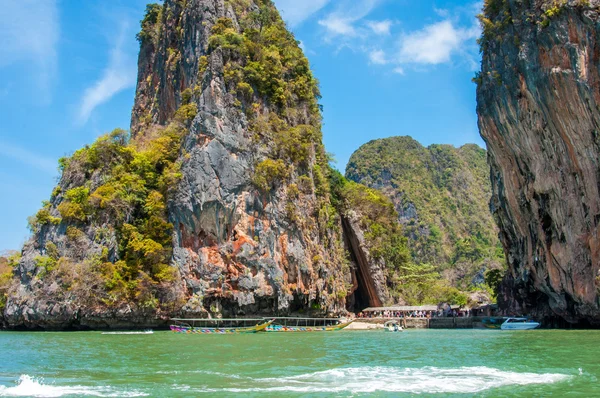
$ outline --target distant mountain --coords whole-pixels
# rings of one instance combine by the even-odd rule
[[[489,209],[489,199],[492,195],[485,150],[474,144],[468,144],[458,148],[448,145],[432,145],[426,148],[409,136],[375,140],[363,145],[351,157],[345,173],[348,179],[380,190],[392,199],[399,216],[414,263],[432,265],[453,285],[461,289],[467,289],[483,283],[483,276],[486,269],[503,267],[505,258],[498,237],[498,232]]]

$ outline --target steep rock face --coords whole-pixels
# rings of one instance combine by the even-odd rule
[[[500,302],[508,312],[535,314],[541,316],[559,316],[570,322],[600,324],[598,295],[600,201],[599,126],[600,122],[599,27],[599,1],[532,1],[508,0],[487,3],[482,18],[484,28],[482,72],[476,79],[480,131],[488,146],[493,190],[492,209],[501,231],[501,238],[508,256],[509,272],[504,281]]]
[[[447,145],[432,145],[426,148],[410,137],[393,137],[369,142],[357,150],[351,157],[346,170],[346,178],[383,191],[393,201],[414,262],[434,265],[452,285],[465,288],[482,283],[485,269],[501,267],[503,261],[496,228],[488,206],[491,190],[485,150],[473,144],[457,148]]]
[[[317,84],[302,53],[270,0],[166,0],[163,5],[149,5],[142,25],[137,94],[132,117],[131,140],[119,129],[62,161],[63,175],[51,198],[30,223],[35,234],[22,250],[4,313],[10,327],[56,329],[161,326],[169,316],[239,316],[255,314],[285,314],[299,310],[325,314],[341,314],[358,302],[373,303],[388,301],[385,280],[375,289],[346,252],[339,212],[332,202],[329,178],[331,173],[322,143]]]
[[[182,103],[182,93],[192,88],[192,102],[197,104],[198,112],[183,143],[182,178],[169,202],[169,218],[174,226],[174,262],[184,277],[187,290],[195,297],[203,297],[209,306],[231,314],[297,310],[315,306],[331,313],[342,312],[350,281],[338,223],[328,228],[318,212],[330,206],[327,192],[317,193],[319,182],[314,173],[323,165],[323,149],[320,138],[320,122],[313,93],[302,99],[296,92],[289,93],[283,104],[275,104],[270,94],[262,95],[261,90],[254,82],[233,75],[248,68],[244,53],[251,50],[238,40],[250,40],[249,35],[281,25],[281,20],[270,2],[239,1],[235,2],[198,0],[189,2],[183,9],[178,2],[166,2],[163,12],[166,16],[157,44],[142,42],[138,93],[132,121],[133,130],[140,124],[139,113],[148,112],[154,122],[163,123]],[[306,158],[294,165],[290,157],[277,158],[272,126],[259,125],[260,121],[270,119],[282,124],[282,130],[304,125],[319,131],[306,145]],[[261,189],[252,184],[258,165],[270,158],[286,162],[285,176]],[[282,60],[283,69],[294,67],[285,63],[306,62],[292,37],[282,44],[264,34],[261,38],[280,45],[276,57],[284,57],[283,51],[297,52],[298,59]],[[250,83],[250,94],[241,95],[244,83]],[[227,43],[208,42],[218,35]],[[293,80],[293,75],[267,77]],[[301,178],[306,186],[303,190],[297,189]],[[218,21],[224,25],[221,31],[214,27]],[[255,55],[257,63],[267,54]],[[310,80],[305,88],[313,89]],[[283,29],[278,34],[290,35]],[[311,79],[310,71],[304,77]]]
[[[141,45],[138,63],[138,77],[135,103],[132,113],[131,132],[135,135],[145,127],[155,124],[166,124],[172,117],[182,102],[181,94],[187,88],[192,88],[201,82],[203,75],[200,70],[200,64],[206,60],[201,57],[207,54],[208,41],[212,34],[211,29],[219,17],[226,17],[238,21],[228,1],[194,0],[187,3],[176,1],[165,2],[164,7],[157,5],[148,5],[146,17],[142,22],[142,31],[138,36]],[[259,7],[252,3],[247,5],[257,11]]]

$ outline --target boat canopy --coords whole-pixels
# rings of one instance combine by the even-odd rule
[[[370,307],[363,310],[362,312],[370,312],[391,311],[400,311],[404,312],[419,311],[437,311],[439,306],[433,305],[425,305],[423,306],[399,306],[377,307]],[[456,306],[451,307],[454,308]]]
[[[321,318],[299,317],[265,317],[263,318],[171,318],[170,320],[175,323],[185,323],[193,325],[198,324],[210,325],[215,324],[219,325],[224,324],[236,324],[252,322],[261,322],[272,321],[277,324],[289,325],[294,324],[298,326],[303,325],[313,325],[315,326],[319,324],[328,325],[336,324],[344,322],[345,318]]]
[[[277,320],[281,319],[300,320],[322,320],[339,321],[343,318],[320,318],[302,317],[272,317],[268,319],[273,319]]]
[[[267,319],[274,319],[272,318],[170,318],[171,321],[187,322],[191,321],[198,322],[202,321],[209,322],[233,321],[263,321]]]

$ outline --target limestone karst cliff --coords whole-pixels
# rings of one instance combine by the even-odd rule
[[[451,285],[467,289],[483,284],[485,273],[488,269],[501,269],[504,264],[502,249],[497,237],[498,232],[488,207],[491,191],[489,180],[489,168],[486,162],[486,151],[474,144],[465,145],[459,148],[448,145],[432,145],[426,148],[410,137],[393,137],[372,141],[360,147],[351,157],[346,170],[346,177],[352,180],[380,190],[391,198],[399,215],[399,220],[414,262],[432,264]]]
[[[509,273],[504,279],[500,303],[508,312],[560,317],[569,322],[583,325],[600,324],[599,296],[600,242],[599,230],[600,222],[600,85],[600,13],[598,1],[555,0],[486,0],[481,20],[484,30],[481,42],[483,57],[481,73],[474,79],[478,84],[477,93],[480,132],[488,146],[493,191],[492,210],[501,231],[501,238],[507,254]]]
[[[139,36],[140,46],[138,82],[130,133],[118,129],[60,161],[62,176],[48,203],[29,221],[33,234],[14,263],[14,280],[1,291],[7,295],[0,308],[9,327],[52,329],[161,326],[169,316],[240,316],[256,314],[285,314],[298,311],[332,315],[388,302],[398,268],[379,253],[372,256],[380,260],[372,265],[356,259],[370,256],[362,229],[370,216],[355,210],[356,222],[342,223],[344,197],[332,194],[331,171],[322,142],[318,85],[303,54],[270,0],[167,0],[161,5],[148,5]],[[381,240],[381,248],[395,248],[382,240],[387,235],[380,233],[369,237]],[[389,212],[388,201],[374,203]]]

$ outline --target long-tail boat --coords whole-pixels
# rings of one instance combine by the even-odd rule
[[[169,326],[172,332],[184,334],[230,334],[255,333],[263,330],[269,326],[273,321],[272,319],[257,318],[253,319],[249,318],[218,319],[189,319],[171,318],[175,324]]]
[[[482,319],[482,324],[485,328],[492,329],[501,329],[501,325],[505,322],[507,318],[505,317],[487,317]]]
[[[274,318],[273,322],[264,329],[264,332],[270,332],[268,333],[279,332],[329,332],[342,330],[353,322],[354,320],[345,321],[338,318],[307,318],[285,317]]]

